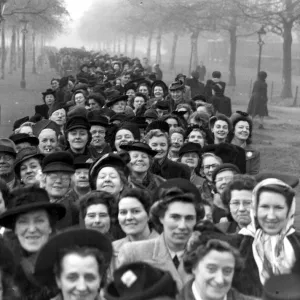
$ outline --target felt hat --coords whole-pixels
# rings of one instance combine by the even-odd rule
[[[156,80],[152,83],[151,88],[153,94],[153,92],[155,87],[158,86],[162,87],[162,88],[164,92],[164,96],[166,96],[168,93],[168,87],[164,81],[160,80]]]
[[[237,172],[235,173],[240,174],[240,170],[239,169],[235,164],[228,163],[224,163],[222,164],[217,167],[216,168],[213,172],[212,175],[212,181],[215,182],[216,176],[220,173],[227,170],[231,170]]]
[[[29,121],[29,116],[25,116],[27,117],[24,117],[15,121],[13,127],[13,131],[14,131],[19,128],[23,123],[24,125],[24,123]]]
[[[179,157],[180,157],[185,154],[188,153],[194,152],[198,154],[199,156],[199,158],[201,158],[202,150],[202,146],[201,148],[200,144],[189,142],[187,142],[180,148],[179,153]]]
[[[266,179],[271,178],[279,179],[293,188],[297,187],[299,183],[299,178],[296,176],[288,174],[272,172],[262,172],[254,176],[257,182],[258,183]]]
[[[169,124],[167,122],[159,120],[156,120],[154,121],[148,125],[146,129],[146,133],[147,133],[152,130],[158,129],[162,131],[163,132],[168,133],[169,131]]]
[[[123,101],[127,102],[128,98],[128,96],[126,95],[120,95],[122,96],[118,96],[113,98],[108,101],[110,102],[107,102],[106,106],[109,107],[110,107],[118,102]]]
[[[207,102],[207,100],[205,96],[200,94],[197,95],[192,98],[193,101],[201,100],[203,102]]]
[[[12,134],[10,137],[9,135],[9,139],[13,141],[15,145],[19,145],[18,144],[27,142],[31,144],[30,145],[34,146],[38,146],[39,145],[39,141],[37,137],[28,135],[28,134],[23,133],[20,133],[16,134]]]
[[[34,136],[39,137],[40,133],[45,129],[50,129],[54,130],[57,136],[60,134],[60,129],[58,125],[54,122],[50,120],[45,120],[45,119],[38,122],[34,125],[33,126],[33,132]]]
[[[66,249],[75,249],[79,247],[90,248],[94,248],[98,249],[104,258],[104,266],[109,265],[112,257],[112,244],[109,238],[103,234],[96,230],[88,229],[70,229],[56,235],[49,240],[42,248],[39,252],[36,261],[35,266],[34,275],[38,282],[43,285],[52,286],[55,282],[54,266],[56,265],[61,250]]]
[[[33,147],[29,147],[21,149],[17,154],[14,166],[15,173],[19,178],[20,176],[20,168],[22,163],[27,160],[31,158],[35,158],[41,161],[45,156],[45,155],[39,152],[36,147],[32,146]]]
[[[177,293],[176,283],[170,273],[154,267],[144,262],[135,262],[122,266],[114,272],[114,281],[109,284],[106,290],[105,299],[110,300],[130,300],[153,299],[157,299],[161,297],[169,297],[174,300]]]
[[[75,129],[84,129],[88,130],[90,129],[90,125],[87,119],[83,116],[74,116],[70,118],[69,118],[66,124],[65,131],[68,132]]]
[[[69,152],[65,151],[60,151],[52,153],[51,153],[44,158],[42,164],[42,169],[43,173],[61,172],[74,173],[74,159],[72,155]]]
[[[150,146],[148,144],[141,142],[133,142],[125,145],[121,145],[120,148],[126,151],[138,151],[143,152],[153,157],[157,154],[157,151],[152,150]]]
[[[116,133],[121,130],[124,129],[128,130],[132,133],[135,140],[140,140],[140,131],[138,125],[132,122],[125,121],[125,122],[121,124],[119,128],[116,132]]]
[[[87,114],[87,118],[90,125],[97,125],[105,127],[109,127],[109,122],[107,117],[103,115],[104,114],[97,110],[93,110],[95,111],[92,111]]]
[[[98,174],[102,168],[107,167],[115,167],[123,171],[126,177],[128,177],[130,172],[127,166],[125,161],[118,155],[113,153],[109,153],[104,155],[97,160],[90,166],[89,175],[90,185],[93,190],[96,188],[95,183],[95,179],[97,178]]]
[[[186,87],[185,86],[181,81],[176,81],[172,83],[171,83],[169,87],[169,90],[172,91],[178,90],[182,90]]]
[[[56,93],[57,92],[51,89],[47,89],[44,93],[43,91],[42,94],[44,98],[48,95],[53,95],[54,97]]]
[[[147,109],[144,114],[144,117],[147,119],[152,119],[156,120],[158,119],[158,115],[155,109],[149,108],[151,109]]]
[[[77,156],[74,160],[74,166],[75,170],[80,169],[89,169],[92,163],[87,161],[91,160],[90,159],[90,157],[85,155],[81,155]]]
[[[104,93],[105,93],[107,99],[109,100],[117,97],[120,96],[120,92],[117,90],[113,88],[107,88],[109,89],[105,89]]]
[[[0,225],[6,228],[13,229],[15,224],[16,216],[31,211],[39,210],[40,209],[44,209],[49,212],[51,216],[52,216],[58,220],[62,219],[66,213],[66,209],[64,205],[56,203],[51,203],[48,194],[45,189],[40,188],[33,186],[32,187],[20,188],[13,191],[11,196],[12,198],[10,205],[7,211],[0,215]]]
[[[16,147],[13,141],[9,139],[5,138],[0,138],[0,152],[6,153],[12,155],[14,157],[16,157],[17,153],[16,151]]]

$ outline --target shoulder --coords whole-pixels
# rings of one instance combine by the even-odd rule
[[[260,157],[260,152],[252,147],[251,145],[246,145],[245,149],[244,147],[246,158],[247,160],[257,158],[255,157]]]
[[[147,254],[147,253],[151,253],[154,248],[156,243],[156,239],[150,239],[152,240],[139,241],[135,242],[125,243],[122,247],[121,251],[124,253],[131,253],[131,256],[134,252],[134,255],[138,257],[139,255],[143,256]]]
[[[112,245],[115,252],[119,252],[122,246],[125,245],[128,241],[128,240],[125,236],[125,238],[120,239],[113,242]]]
[[[233,300],[237,299],[242,300],[257,300],[260,299],[252,296],[245,295],[240,293],[236,290],[233,287],[229,292],[227,296],[228,296],[227,300]]]

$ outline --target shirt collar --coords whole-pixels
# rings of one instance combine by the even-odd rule
[[[175,252],[171,250],[167,247],[172,259],[177,255],[178,259],[181,260],[184,254],[185,250],[179,251],[180,252]]]

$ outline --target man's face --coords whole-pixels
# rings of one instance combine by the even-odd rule
[[[124,85],[128,83],[130,79],[130,75],[126,75],[128,74],[124,75],[121,77],[121,83]]]
[[[3,152],[0,152],[0,176],[3,177],[10,175],[14,170],[14,166],[15,158],[11,154]]]
[[[105,143],[105,138],[106,130],[103,126],[97,125],[92,125],[90,131],[92,138],[91,145],[92,145],[97,148],[98,147],[102,147]]]
[[[179,90],[174,90],[170,91],[171,96],[174,101],[176,102],[181,100],[183,96],[183,90],[177,89]]]

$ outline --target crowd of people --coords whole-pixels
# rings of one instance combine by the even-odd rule
[[[179,73],[169,86],[163,80],[163,73],[158,64],[151,66],[146,58],[142,60],[93,53],[85,58],[77,75],[52,79],[41,98],[42,104],[36,105],[33,114],[15,121],[12,134],[7,138],[0,138],[0,288],[1,299],[50,300],[144,300],[149,299],[205,300],[300,299],[300,233],[293,227],[296,204],[294,188],[299,184],[298,178],[287,174],[262,172],[260,168],[260,152],[251,145],[254,124],[253,117],[258,114],[262,120],[266,112],[266,72],[259,72],[247,113],[242,111],[232,112],[230,97],[225,96],[226,85],[219,71],[212,72],[212,77],[204,83],[206,69],[201,66],[187,76]]]

